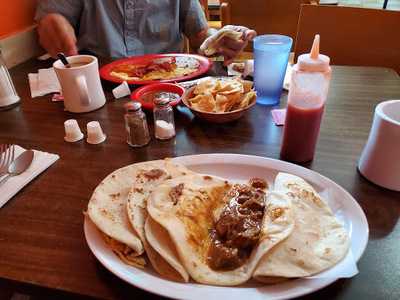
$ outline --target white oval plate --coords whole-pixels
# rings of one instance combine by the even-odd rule
[[[235,181],[247,180],[252,177],[266,178],[271,187],[274,179],[278,172],[287,172],[301,177],[313,185],[318,192],[328,196],[327,202],[338,219],[342,221],[349,234],[351,241],[351,248],[354,259],[358,261],[366,248],[369,232],[367,220],[361,208],[352,196],[341,187],[329,179],[315,172],[297,165],[278,160],[255,156],[232,154],[203,154],[173,158],[173,160],[183,164],[194,171],[223,177]],[[232,300],[241,299],[286,299],[301,296],[318,290],[337,280],[334,275],[338,266],[329,269],[329,278],[299,279],[273,285],[263,285],[259,283],[252,282],[236,287],[221,287],[198,284],[193,282],[187,283],[178,283],[161,278],[152,268],[148,267],[143,270],[124,264],[106,245],[100,233],[92,222],[86,217],[84,225],[85,236],[90,249],[99,261],[109,270],[117,276],[129,283],[144,290],[160,295],[173,298],[205,300],[203,299],[228,299]]]

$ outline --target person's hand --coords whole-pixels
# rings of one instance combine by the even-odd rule
[[[240,54],[247,45],[250,40],[251,42],[257,34],[255,31],[243,26],[227,25],[222,28],[207,38],[203,43],[200,48],[200,53],[207,55],[211,55],[217,53],[224,56],[224,65],[230,64],[236,56]]]
[[[71,25],[66,18],[59,14],[48,14],[39,21],[38,31],[39,37],[39,41],[42,47],[54,58],[56,58],[58,53],[63,52],[66,56],[78,54],[78,50],[76,44],[77,41],[74,29]]]

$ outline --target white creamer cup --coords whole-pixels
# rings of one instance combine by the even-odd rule
[[[87,124],[87,142],[90,144],[99,144],[105,141],[106,137],[106,135],[104,134],[99,122],[97,121],[92,121],[88,123]]]
[[[372,182],[380,186],[396,191],[400,191],[400,100],[390,100],[378,104],[376,108],[373,121],[368,140],[361,155],[358,166],[360,173]]]
[[[126,81],[122,81],[124,82],[112,90],[113,95],[115,99],[117,99],[130,95],[131,93],[128,83]]]
[[[75,142],[81,140],[84,136],[80,129],[80,128],[76,120],[74,119],[69,119],[64,122],[65,134],[64,140],[68,142]]]

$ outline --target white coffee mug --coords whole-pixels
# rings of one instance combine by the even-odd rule
[[[362,175],[377,185],[396,191],[400,191],[400,100],[391,100],[379,103],[376,108],[372,125],[368,140],[360,158],[358,167]]]
[[[102,87],[99,74],[98,61],[96,57],[88,55],[77,55],[66,58],[72,67],[68,68],[58,59],[53,65],[61,86],[64,99],[64,106],[69,112],[80,113],[87,112],[95,110],[101,107],[105,104],[106,100]]]

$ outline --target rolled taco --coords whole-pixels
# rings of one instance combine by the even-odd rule
[[[147,200],[147,208],[150,218],[146,224],[157,222],[160,230],[164,230],[165,241],[157,240],[160,253],[166,260],[171,258],[182,265],[195,281],[206,284],[233,286],[246,282],[252,276],[253,272],[262,256],[274,246],[286,238],[293,231],[294,220],[290,198],[266,198],[266,184],[263,180],[257,179],[252,180],[247,184],[233,184],[221,178],[206,175],[194,174],[166,181],[155,189]],[[148,239],[149,243],[153,245],[153,239]]]
[[[275,179],[274,190],[271,194],[278,198],[288,199],[292,202],[295,222],[293,231],[288,238],[277,245],[262,258],[254,273],[254,278],[261,281],[271,282],[271,277],[288,278],[293,278],[309,276],[316,274],[333,266],[343,259],[347,253],[349,248],[349,237],[344,227],[335,217],[329,207],[318,194],[313,187],[301,178],[287,173],[279,173]]]

